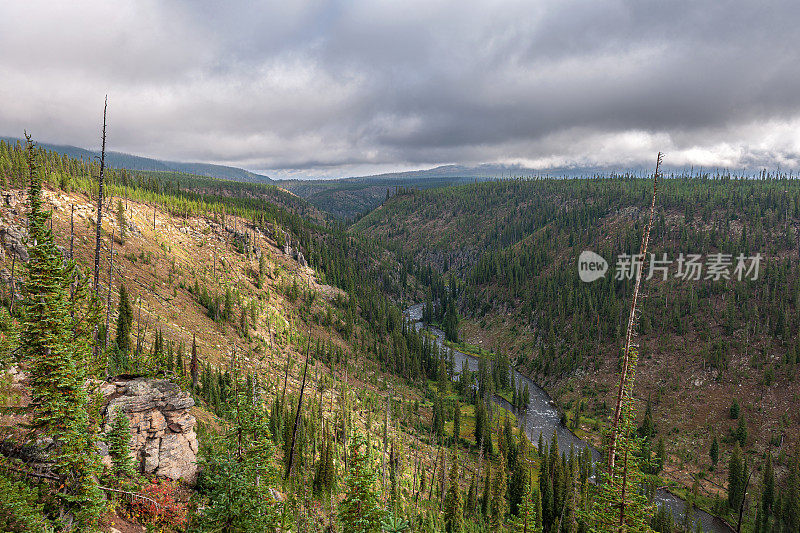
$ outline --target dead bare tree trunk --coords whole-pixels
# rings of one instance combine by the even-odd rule
[[[440,475],[440,508],[441,510],[444,501],[446,485],[445,482],[447,470],[447,453],[442,453],[442,467]]]
[[[136,353],[139,354],[141,339],[140,341],[141,333],[141,313],[142,299],[141,294],[139,297],[137,319]]]
[[[432,497],[433,493],[433,489],[435,485],[435,477],[438,465],[439,460],[439,456],[441,452],[441,446],[439,446],[437,450],[437,454],[435,460],[433,469],[431,479],[429,490],[428,501],[430,501]]]
[[[297,410],[293,427],[291,444],[285,479],[288,479],[292,472],[296,443],[296,437],[301,415],[302,404],[310,354],[311,334],[310,328],[307,343],[306,358],[304,368],[303,377],[298,402]]]
[[[736,532],[739,533],[741,532],[741,528],[743,513],[744,508],[747,494],[747,488],[749,485],[750,480],[752,476],[752,470],[748,475],[744,490],[744,494],[743,494],[741,503],[739,508],[737,526]]]
[[[9,314],[12,314],[15,300],[16,293],[15,288],[15,270],[16,256],[14,252],[12,252],[12,262],[10,283],[11,293],[11,297],[9,307]]]
[[[108,344],[110,321],[110,317],[111,295],[112,291],[113,269],[113,263],[114,255],[113,251],[114,241],[114,232],[112,231],[110,250],[110,260],[108,284],[107,305],[107,312],[105,328],[104,348],[107,348]]]
[[[70,232],[70,240],[69,257],[71,260],[74,259],[74,204],[71,204],[71,209]]]
[[[389,432],[390,414],[390,403],[392,392],[391,386],[387,391],[385,422],[385,431],[383,441],[382,468],[382,486],[384,494],[386,493],[387,474],[386,467],[386,458]]]
[[[626,334],[626,340],[624,349],[621,375],[618,389],[616,405],[608,454],[608,471],[613,476],[618,435],[621,417],[630,375],[630,353],[633,342],[633,336],[636,323],[637,301],[641,284],[641,262],[638,268],[634,265],[635,273],[635,282]],[[663,156],[659,151],[653,182],[653,192],[648,223],[643,233],[640,249],[642,264],[646,255],[654,216],[658,177]]]

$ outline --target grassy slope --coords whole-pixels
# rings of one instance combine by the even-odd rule
[[[257,234],[256,243],[268,257],[268,275],[263,289],[257,289],[255,275],[259,261],[239,253],[220,226],[203,216],[185,219],[173,216],[154,205],[122,200],[127,203],[126,216],[139,230],[140,234],[129,234],[124,244],[115,243],[113,290],[111,294],[111,323],[113,332],[120,281],[126,284],[134,310],[133,340],[141,329],[145,350],[149,349],[157,327],[161,329],[165,338],[191,345],[192,336],[196,335],[201,361],[225,369],[234,350],[242,355],[246,369],[256,372],[267,385],[267,401],[282,389],[287,357],[290,364],[288,387],[290,392],[299,389],[304,356],[287,338],[286,332],[312,330],[312,337],[329,339],[351,355],[354,347],[338,334],[334,326],[321,323],[330,311],[335,323],[344,317],[336,302],[341,290],[318,282],[313,268],[303,267],[282,253],[271,239]],[[330,385],[347,378],[355,423],[370,434],[375,450],[381,450],[383,419],[387,384],[391,383],[395,393],[393,402],[394,434],[400,450],[402,477],[407,499],[413,497],[409,490],[416,460],[427,466],[429,480],[438,448],[430,439],[429,429],[433,405],[416,389],[391,376],[379,372],[371,361],[357,360],[351,356],[348,365],[332,369],[319,362],[309,370],[310,382],[306,391],[327,407],[322,411],[334,417],[340,401],[338,389]],[[75,206],[75,258],[85,273],[91,273],[94,256],[94,209],[89,198],[82,194],[45,190],[45,197],[53,207],[56,243],[68,250],[71,204]],[[251,301],[257,301],[258,319],[245,338],[240,334],[233,323],[213,322],[188,289],[196,281],[210,291],[224,292],[226,286],[231,287],[242,306]],[[461,460],[468,471],[475,471],[477,458],[470,428],[474,427],[469,410],[464,408]],[[286,295],[286,289],[296,280],[301,288],[310,288],[318,294],[309,308],[302,297],[292,302]],[[3,224],[24,224],[24,204],[18,204],[16,216],[6,207],[0,211]],[[120,233],[115,217],[106,211],[103,220],[106,246],[111,232]],[[104,249],[101,270],[101,296],[105,300],[107,294],[108,252]],[[198,411],[206,426],[215,426],[214,417],[205,411]],[[7,253],[0,267],[10,271],[10,258]],[[236,219],[237,228],[244,228],[244,220]],[[235,218],[228,216],[227,224],[232,226]],[[273,326],[269,326],[266,317],[272,317]],[[464,482],[469,483],[471,476],[464,475]],[[357,325],[356,339],[362,334]],[[153,230],[153,212],[157,226]],[[22,276],[17,264],[16,276]]]

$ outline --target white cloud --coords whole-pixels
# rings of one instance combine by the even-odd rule
[[[0,135],[20,135],[25,128],[42,141],[96,147],[104,94],[109,93],[110,147],[154,157],[217,162],[277,173],[330,176],[400,170],[450,163],[507,162],[539,167],[574,165],[649,165],[657,150],[666,151],[672,164],[734,167],[769,165],[796,167],[800,157],[800,51],[794,46],[799,8],[792,2],[776,2],[767,10],[743,1],[719,5],[685,1],[645,6],[635,1],[465,2],[304,1],[265,5],[249,2],[123,0],[58,3],[36,1],[0,3]]]

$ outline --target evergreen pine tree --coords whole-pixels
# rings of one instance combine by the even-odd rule
[[[736,431],[735,432],[735,437],[739,445],[743,448],[745,448],[747,439],[748,433],[747,427],[744,415],[741,415],[739,418]]]
[[[43,517],[43,504],[37,501],[37,492],[29,487],[23,481],[16,481],[0,472],[0,531],[26,533],[47,533],[54,530]]]
[[[199,370],[198,355],[198,350],[195,337],[193,334],[191,354],[190,371],[192,385],[192,389],[197,391],[198,383],[198,374]],[[202,393],[206,394],[205,389]]]
[[[116,211],[117,222],[119,226],[119,234],[120,244],[124,245],[127,237],[127,231],[128,231],[124,205],[120,199],[118,199]]]
[[[444,434],[444,409],[443,398],[441,394],[437,394],[433,406],[433,416],[432,425],[434,434],[437,442],[442,443]]]
[[[728,484],[728,504],[731,509],[738,510],[744,495],[744,489],[743,480],[746,476],[745,472],[747,468],[745,467],[741,449],[737,441],[729,461]]]
[[[385,512],[380,508],[375,490],[376,475],[370,463],[366,441],[360,434],[356,434],[351,443],[349,469],[346,481],[346,495],[339,505],[339,516],[343,530],[349,533],[375,533],[380,531],[381,521]]]
[[[135,475],[134,463],[130,451],[130,446],[131,436],[129,422],[127,417],[124,413],[117,411],[114,417],[111,428],[107,436],[107,441],[109,452],[112,462],[112,472],[114,476],[118,476],[131,477]]]
[[[275,531],[279,524],[280,508],[270,490],[276,482],[277,472],[274,466],[274,445],[268,438],[268,422],[265,411],[248,399],[243,384],[235,374],[232,378],[232,393],[227,400],[231,423],[230,430],[217,437],[211,438],[209,443],[201,449],[202,472],[198,484],[210,501],[202,513],[192,517],[190,524],[190,531],[208,532],[231,531],[248,532]]]
[[[469,487],[467,497],[465,504],[464,514],[465,518],[471,517],[474,513],[477,505],[477,487],[474,475]]]
[[[444,516],[446,533],[461,533],[463,526],[462,496],[459,487],[459,480],[458,461],[455,455],[451,461],[451,468],[449,478],[449,484],[444,503]]]
[[[117,324],[115,341],[117,349],[123,354],[128,355],[131,349],[131,339],[130,335],[132,326],[133,314],[127,290],[124,284],[120,284]]]
[[[788,532],[800,531],[800,451],[796,451],[794,456],[789,463],[789,470],[786,483],[786,490],[782,498],[783,502],[781,507],[783,518],[784,527],[783,531]]]
[[[99,461],[95,448],[95,428],[88,412],[89,399],[85,384],[88,369],[92,368],[91,351],[93,328],[99,321],[99,307],[89,299],[85,283],[78,287],[70,315],[69,288],[76,276],[74,261],[65,262],[55,243],[49,225],[50,213],[43,210],[41,194],[41,177],[36,167],[36,150],[28,136],[27,147],[30,193],[29,229],[32,244],[29,249],[28,275],[21,342],[24,358],[30,366],[31,400],[34,427],[51,437],[57,445],[54,470],[64,483],[64,491],[60,493],[62,504],[76,517],[80,529],[90,529],[104,509],[104,497],[98,486]]]
[[[773,508],[775,500],[775,479],[771,453],[767,451],[767,459],[762,473],[761,494],[760,520],[757,519],[756,523],[761,532],[770,532],[770,523],[773,512]]]
[[[646,404],[645,412],[642,424],[638,430],[639,436],[647,441],[651,440],[655,433],[655,426],[652,415],[652,409],[649,397]]]
[[[718,441],[716,436],[714,436],[709,452],[710,457],[712,462],[712,467],[716,467],[719,459],[719,446]]]
[[[453,441],[457,445],[460,439],[461,427],[461,411],[460,402],[456,400],[455,405],[454,411],[453,428]]]
[[[519,508],[519,512],[514,522],[513,533],[542,533],[541,512],[541,504],[538,491],[532,487],[529,478],[525,484],[523,497]]]
[[[731,406],[729,410],[729,415],[731,419],[738,419],[740,415],[740,407],[737,399],[735,397],[734,399]]]
[[[654,469],[654,474],[659,474],[662,470],[666,464],[667,459],[667,455],[665,445],[665,441],[663,437],[659,437],[657,445],[657,460]]]
[[[507,484],[505,467],[506,463],[505,457],[501,454],[499,463],[499,467],[493,481],[490,506],[490,523],[495,527],[502,527],[505,522],[507,508],[506,501],[506,493],[508,489]]]
[[[482,494],[481,507],[481,514],[487,519],[489,515],[489,505],[491,498],[491,470],[487,465],[486,472],[484,478],[484,485]]]
[[[323,438],[320,453],[320,457],[314,479],[313,484],[314,491],[319,493],[326,489],[330,489],[333,486],[335,477],[335,469],[333,459],[333,443],[330,434],[326,431]]]
[[[509,486],[509,505],[510,513],[515,516],[519,515],[519,510],[527,491],[529,491],[529,472],[523,461],[517,460],[513,469]]]

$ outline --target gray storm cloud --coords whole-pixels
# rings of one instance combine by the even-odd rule
[[[568,165],[631,165],[651,162],[654,151],[667,151],[673,164],[731,167],[779,166],[796,169],[800,152],[800,48],[796,47],[800,9],[796,3],[599,1],[481,2],[382,1],[253,3],[255,2],[153,1],[7,2],[0,4],[0,134],[19,136],[24,128],[43,141],[96,147],[103,95],[109,93],[112,148],[153,157],[225,163],[281,175],[336,176],[445,164],[510,163],[540,168]]]

